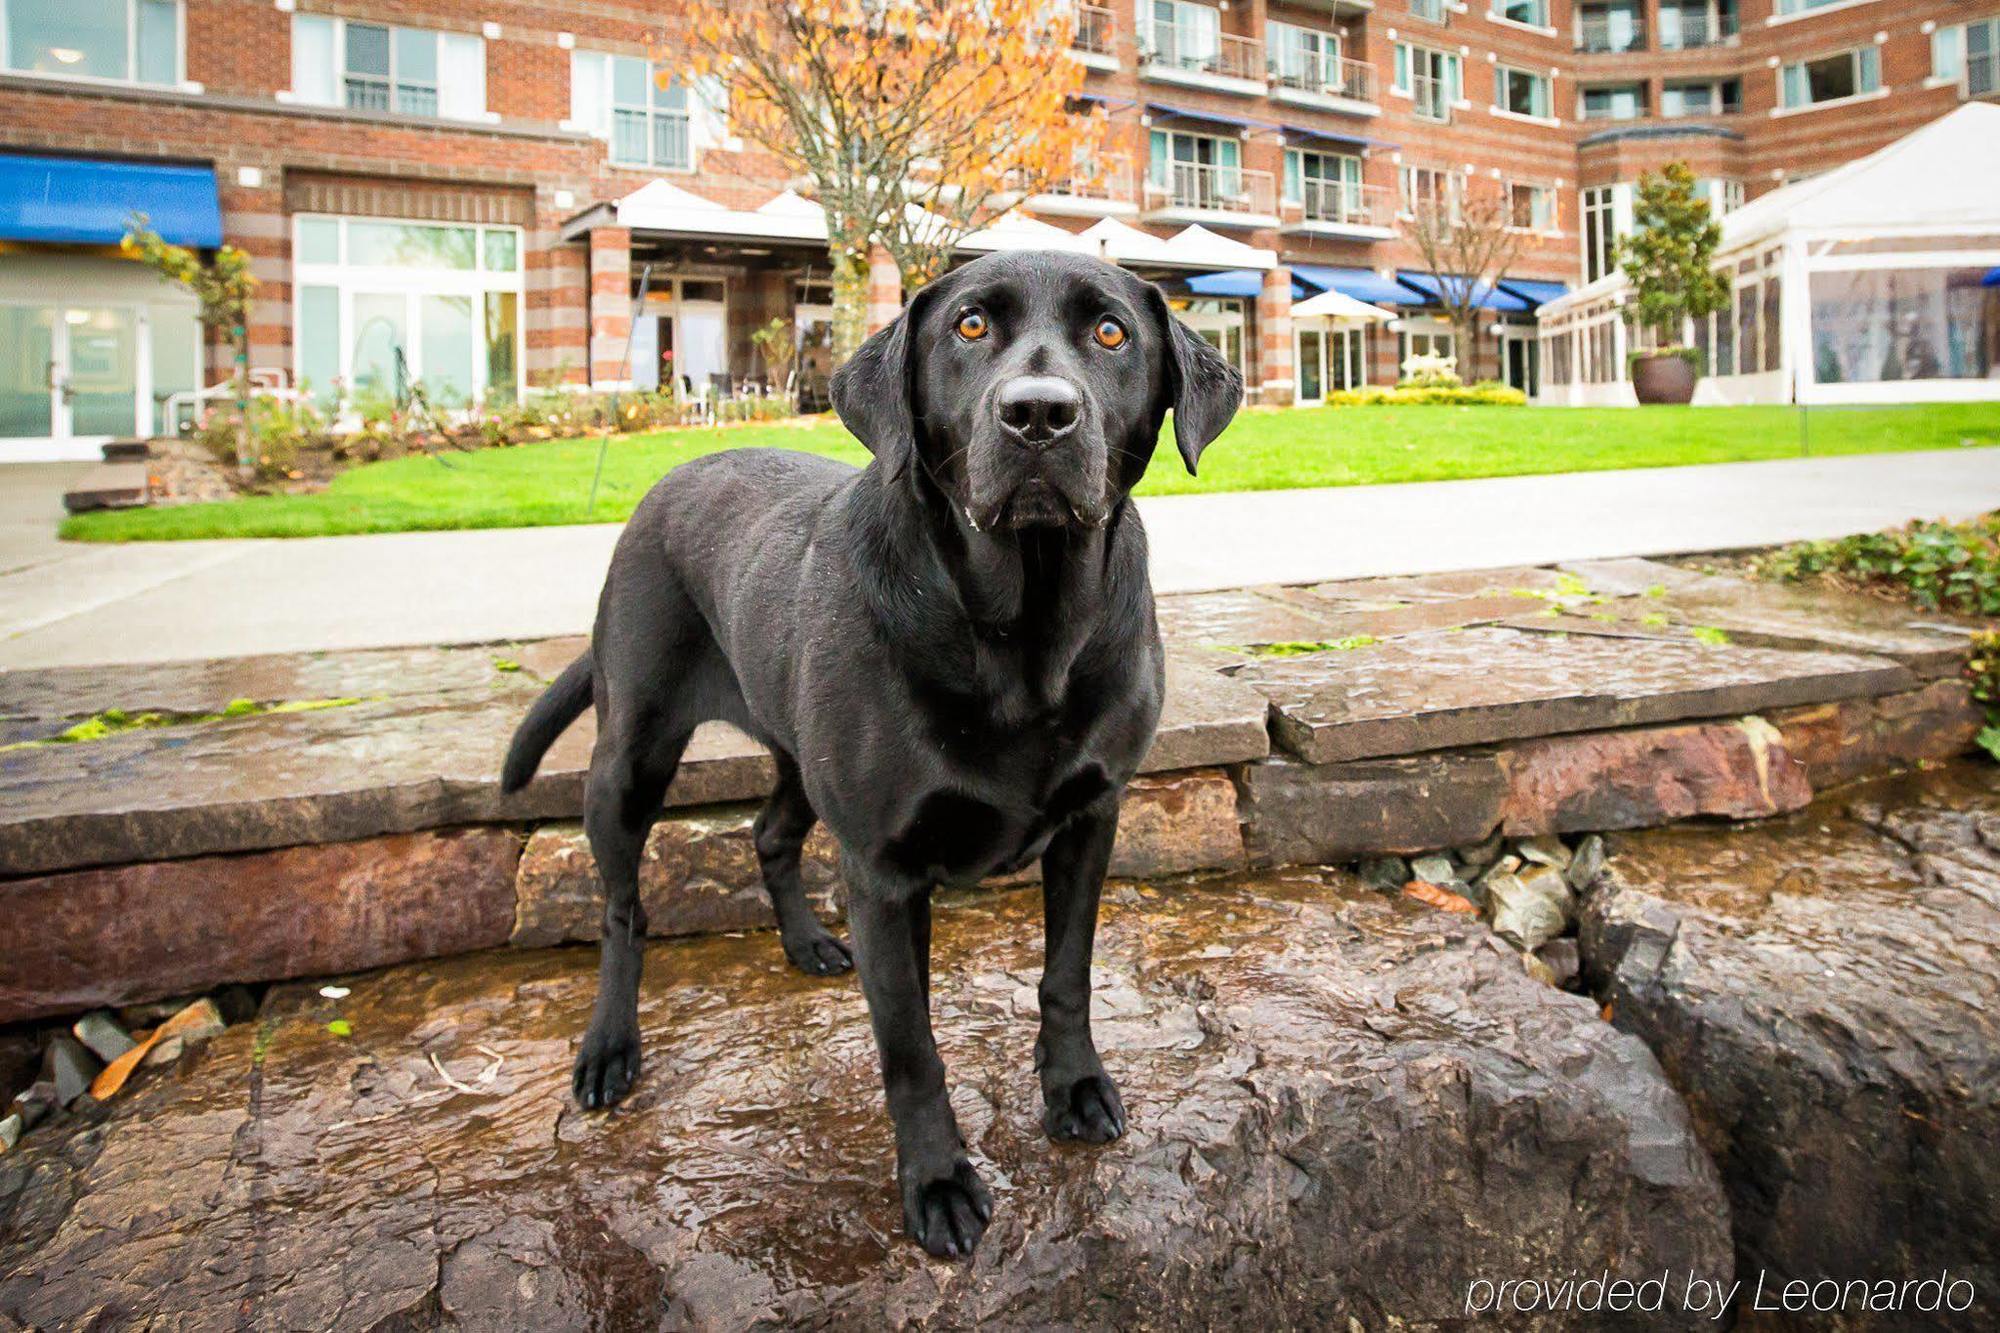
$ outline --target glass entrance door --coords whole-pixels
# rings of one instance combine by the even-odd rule
[[[0,439],[47,439],[54,435],[59,396],[56,340],[60,312],[52,305],[0,305]]]
[[[139,322],[134,309],[110,306],[74,307],[49,304],[0,305],[0,439],[61,441],[141,434],[139,406]]]
[[[1325,336],[1322,330],[1300,327],[1295,332],[1295,364],[1296,384],[1295,401],[1300,404],[1318,404],[1324,399],[1325,370],[1324,357]]]

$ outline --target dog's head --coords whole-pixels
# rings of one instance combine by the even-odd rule
[[[1241,401],[1242,377],[1214,349],[1172,315],[1159,288],[1107,263],[1071,253],[995,254],[959,268],[922,289],[893,324],[876,334],[832,377],[832,401],[842,420],[893,474],[917,466],[974,528],[986,531],[1044,526],[1100,527],[1145,472],[1167,409],[1173,409],[1178,448],[1191,474],[1204,447],[1229,423]]]

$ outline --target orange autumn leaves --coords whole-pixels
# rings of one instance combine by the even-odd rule
[[[1042,0],[800,0],[787,4],[692,0],[686,11],[695,72],[725,83],[733,131],[773,153],[812,189],[828,212],[836,243],[889,245],[910,278],[927,279],[920,255],[902,253],[950,242],[1018,199],[1058,181],[1091,176],[1104,147],[1107,127],[1102,111],[1079,110],[1084,69],[1067,54],[1075,29],[1074,10]],[[912,204],[930,216],[910,227],[905,216]]]

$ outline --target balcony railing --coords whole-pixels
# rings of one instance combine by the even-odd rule
[[[1449,93],[1449,85],[1442,79],[1434,75],[1420,75],[1412,75],[1411,88],[1414,114],[1420,118],[1442,122],[1451,120],[1452,102]]]
[[[1096,5],[1080,4],[1076,6],[1076,28],[1071,44],[1072,49],[1089,54],[1107,56],[1114,55],[1113,45],[1116,29],[1114,10]]]
[[[1263,43],[1255,39],[1221,33],[1206,27],[1155,21],[1149,24],[1145,57],[1149,63],[1168,66],[1187,72],[1258,81],[1264,78]]]
[[[1720,45],[1736,37],[1736,27],[1731,16],[1713,16],[1701,11],[1662,9],[1659,17],[1661,50],[1695,49]]]
[[[1280,58],[1274,56],[1269,68],[1270,81],[1280,86],[1372,103],[1372,69],[1366,62],[1319,53],[1295,51]]]
[[[1287,212],[1299,211],[1304,221],[1344,226],[1393,227],[1395,207],[1391,192],[1381,187],[1349,182],[1306,178],[1301,183],[1301,200],[1287,203]]]
[[[1040,197],[1111,203],[1132,204],[1135,200],[1133,167],[1129,161],[1103,162],[1095,172],[1080,171],[1070,177],[1041,181],[1034,186],[1035,192]]]
[[[1448,22],[1448,12],[1446,0],[1410,0],[1409,11],[1412,17],[1441,24]]]
[[[1172,162],[1164,185],[1153,179],[1146,184],[1148,209],[1183,209],[1269,218],[1277,214],[1275,185],[1272,173],[1225,165],[1185,162]]]
[[[1646,30],[1644,22],[1635,18],[1614,20],[1600,16],[1585,16],[1579,20],[1577,50],[1587,53],[1612,53],[1642,50],[1646,47]]]

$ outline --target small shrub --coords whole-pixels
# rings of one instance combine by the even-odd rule
[[[1457,372],[1456,357],[1414,354],[1404,360],[1401,367],[1403,378],[1397,383],[1399,388],[1459,387],[1463,383]]]
[[[1325,397],[1325,404],[1338,406],[1430,405],[1485,406],[1524,406],[1528,399],[1520,390],[1490,381],[1471,386],[1394,387],[1366,386],[1358,389],[1329,391]]]
[[[1753,569],[1762,578],[1795,583],[1812,579],[1899,592],[1925,608],[1983,617],[2000,616],[2000,511],[1965,523],[1921,521],[1888,531],[1794,544],[1760,557]]]

